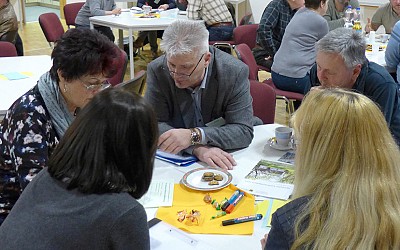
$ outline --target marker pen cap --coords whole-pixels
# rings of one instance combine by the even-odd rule
[[[230,204],[227,200],[221,207],[222,211],[225,211]]]
[[[224,226],[231,225],[235,224],[235,223],[234,219],[229,219],[231,220],[226,220],[222,221],[222,225]]]

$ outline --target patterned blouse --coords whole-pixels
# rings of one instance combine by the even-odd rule
[[[42,168],[46,166],[49,156],[59,142],[59,138],[53,126],[51,119],[37,85],[18,99],[14,103],[8,111],[0,126],[0,226],[3,221],[17,200],[21,192]]]

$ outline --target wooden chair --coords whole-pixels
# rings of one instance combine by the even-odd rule
[[[258,81],[258,74],[259,68],[251,51],[247,44],[240,44],[235,46],[235,50],[238,57],[241,60],[249,67],[249,79]],[[288,111],[290,115],[294,113],[295,109],[294,104],[295,101],[302,101],[304,95],[299,93],[281,90],[276,87],[273,83],[272,79],[266,79],[263,83],[267,84],[273,88],[274,88],[277,98],[284,99],[288,106]]]
[[[0,41],[0,57],[12,57],[17,56],[17,51],[15,45],[12,43],[4,41]]]
[[[237,27],[233,30],[233,39],[235,44],[240,44],[244,43],[248,45],[250,49],[254,48],[256,44],[256,38],[257,34],[258,24],[248,24],[246,25],[241,25]]]
[[[129,92],[138,94],[142,96],[144,95],[145,86],[146,76],[146,71],[144,70],[142,70],[137,73],[136,73],[134,78],[121,83],[113,87],[120,88]]]
[[[108,80],[112,86],[114,86],[123,82],[123,81],[126,71],[128,61],[128,57],[125,51],[121,49],[120,50],[120,55],[119,60],[115,63],[119,64],[117,66],[118,70],[116,74],[112,77],[108,79]]]
[[[256,40],[257,34],[258,24],[246,24],[248,25],[243,25],[239,26],[234,29],[233,34],[234,43],[236,44],[240,44],[244,43],[248,45],[250,49],[253,49],[256,45]],[[260,65],[257,66],[262,70],[269,72],[272,70],[270,69]]]
[[[70,3],[65,5],[63,9],[64,13],[65,20],[69,30],[71,28],[71,26],[75,26],[75,19],[79,11],[85,3],[86,2],[77,2],[73,3]]]
[[[39,16],[39,23],[44,34],[51,48],[52,47],[53,49],[53,44],[65,33],[64,29],[58,16],[54,13],[44,13]]]
[[[275,90],[270,86],[266,84],[261,83],[255,80],[250,80],[250,92],[253,99],[253,104],[252,102],[253,110],[253,114],[262,120],[264,124],[272,124],[274,123],[276,103],[276,97]]]

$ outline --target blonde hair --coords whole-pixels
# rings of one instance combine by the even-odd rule
[[[295,241],[291,249],[360,249],[364,250],[373,249],[400,249],[400,152],[389,130],[381,111],[371,100],[364,96],[350,91],[338,89],[312,90],[306,97],[301,106],[292,119],[296,136],[300,135],[296,155],[295,164],[296,168],[294,198],[305,196],[310,196],[310,200],[303,211],[296,220],[295,231]]]

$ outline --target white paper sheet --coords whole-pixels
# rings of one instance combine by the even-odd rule
[[[172,206],[173,199],[174,185],[174,181],[172,180],[152,180],[151,184],[147,193],[139,200],[138,201],[146,208],[158,207],[163,206]]]

